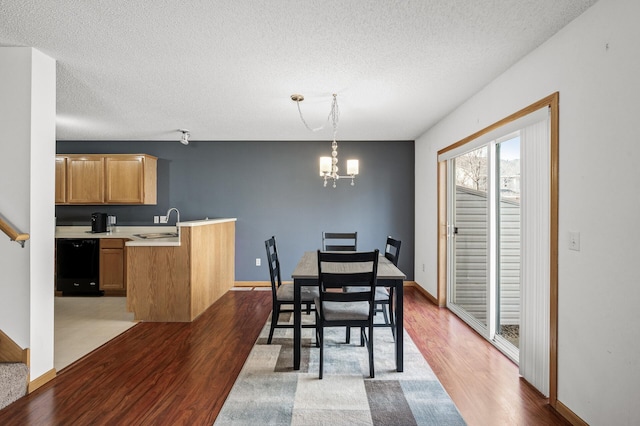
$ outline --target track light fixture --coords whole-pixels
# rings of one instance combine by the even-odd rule
[[[189,143],[189,139],[190,135],[189,130],[185,129],[178,129],[178,131],[182,133],[182,135],[180,141],[183,145],[188,145]]]

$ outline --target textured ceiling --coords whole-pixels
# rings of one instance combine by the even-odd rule
[[[0,0],[0,46],[33,46],[57,61],[57,140],[177,140],[179,127],[191,130],[191,140],[329,140],[332,131],[309,132],[302,123],[290,94],[300,93],[306,97],[300,108],[312,128],[322,125],[328,116],[332,93],[337,93],[340,111],[339,140],[412,140],[592,5],[597,0],[420,0],[398,1],[364,0],[109,0]]]

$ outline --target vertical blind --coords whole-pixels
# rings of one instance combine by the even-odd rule
[[[520,374],[545,396],[549,395],[550,292],[550,127],[548,113],[546,119],[521,129],[521,254],[521,278],[520,283],[521,305],[521,314],[519,366]]]

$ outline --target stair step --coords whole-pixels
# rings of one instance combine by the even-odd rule
[[[0,410],[22,397],[26,395],[27,391],[28,369],[27,365],[22,363],[0,363]]]

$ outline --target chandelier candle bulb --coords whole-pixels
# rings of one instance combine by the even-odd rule
[[[358,160],[350,159],[352,160],[347,160],[347,174],[351,176],[356,175],[358,175],[359,171],[359,164]]]
[[[331,172],[331,168],[332,162],[331,157],[320,157],[320,176],[325,176],[323,175],[328,174]]]

